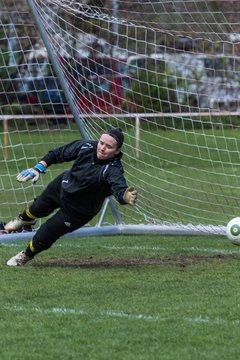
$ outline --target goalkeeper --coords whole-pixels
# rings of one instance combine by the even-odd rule
[[[113,195],[121,205],[129,204],[134,205],[137,198],[137,191],[132,187],[127,186],[121,161],[122,154],[121,149],[124,139],[121,129],[117,128],[113,128],[101,135],[99,141],[85,140],[77,140],[58,148],[52,150],[47,153],[34,168],[23,171],[17,176],[17,180],[23,183],[30,180],[34,183],[39,179],[40,174],[44,174],[48,167],[54,164],[75,160],[70,170],[65,171],[53,180],[40,195],[33,202],[30,207],[25,210],[15,219],[9,222],[5,225],[5,229],[9,232],[15,231],[23,226],[35,224],[37,218],[45,217],[51,214],[54,210],[58,209],[56,213],[40,226],[25,250],[19,253],[6,262],[8,266],[23,266],[37,254],[49,248],[58,238],[83,226],[87,223],[99,212],[106,197]]]

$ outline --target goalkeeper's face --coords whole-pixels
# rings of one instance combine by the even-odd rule
[[[120,149],[116,140],[111,136],[107,134],[103,134],[100,139],[97,146],[97,158],[100,160],[105,160],[113,158],[116,155],[120,152]]]

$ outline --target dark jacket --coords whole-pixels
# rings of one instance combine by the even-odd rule
[[[59,163],[75,160],[70,170],[65,171],[62,175],[61,196],[64,205],[70,211],[74,213],[95,216],[100,209],[106,197],[113,195],[120,204],[124,205],[123,196],[127,186],[121,161],[122,154],[121,152],[113,158],[105,161],[99,160],[96,155],[98,141],[82,140],[78,140],[52,150],[41,159],[46,162],[48,166]]]

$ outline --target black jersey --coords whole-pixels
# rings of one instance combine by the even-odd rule
[[[61,198],[64,206],[72,213],[78,213],[88,215],[96,215],[100,209],[106,197],[113,195],[120,204],[124,205],[123,196],[127,186],[121,161],[122,153],[117,154],[114,158],[106,160],[99,160],[96,155],[98,141],[82,140],[78,140],[52,150],[46,155],[42,159],[49,165],[75,160],[70,170],[65,171],[60,177],[61,185]]]

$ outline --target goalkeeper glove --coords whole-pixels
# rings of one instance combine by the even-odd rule
[[[17,180],[20,182],[25,182],[29,180],[34,184],[38,181],[40,174],[41,173],[45,173],[46,171],[46,167],[40,163],[39,163],[33,168],[32,168],[25,170],[21,172],[17,175]]]
[[[123,194],[123,198],[125,202],[126,203],[131,205],[135,205],[135,203],[137,199],[137,190],[132,186],[128,187],[125,191],[124,196]]]

